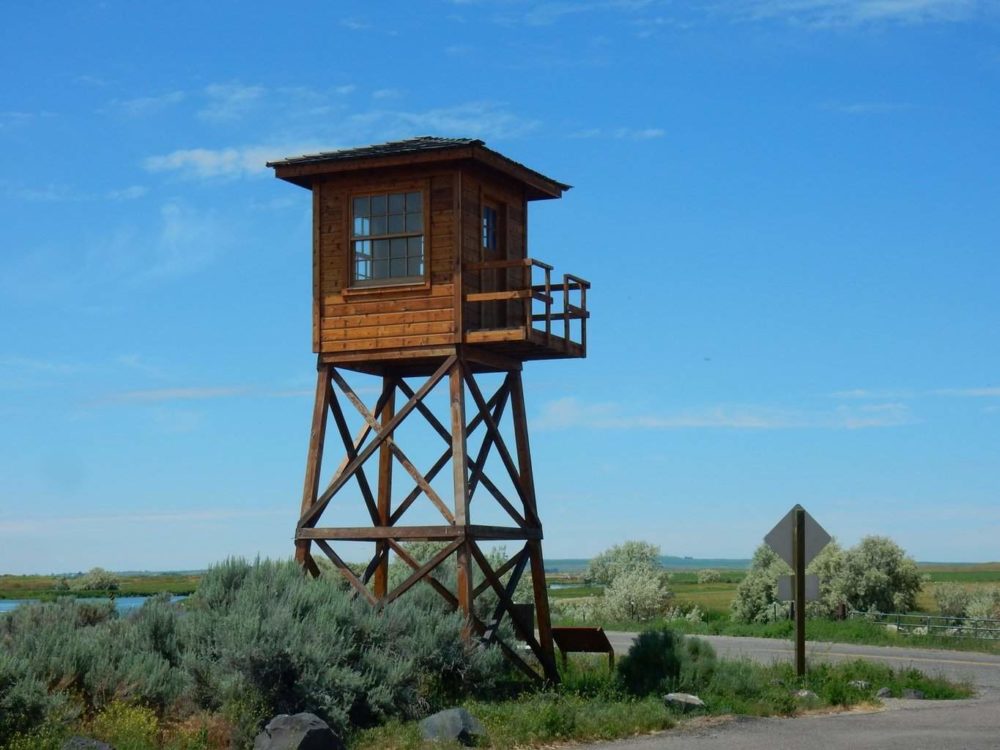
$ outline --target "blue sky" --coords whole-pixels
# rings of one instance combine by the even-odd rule
[[[315,360],[310,350],[310,200],[307,192],[273,179],[265,160],[422,134],[472,137],[573,187],[563,200],[531,206],[530,254],[592,281],[590,355],[587,360],[529,364],[524,372],[547,557],[584,557],[630,537],[658,543],[667,555],[746,557],[787,509],[798,501],[847,545],[868,533],[887,534],[920,560],[1000,560],[1000,206],[1000,10],[986,0],[657,0],[337,3],[113,2],[10,2],[0,36],[0,572],[199,568],[228,554],[286,556],[301,494]]]

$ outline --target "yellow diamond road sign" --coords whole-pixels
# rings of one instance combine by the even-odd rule
[[[792,508],[764,538],[765,543],[782,559],[790,565],[794,565],[793,554],[793,539],[795,508]],[[829,543],[831,537],[808,512],[804,511],[805,515],[804,556],[806,565]]]

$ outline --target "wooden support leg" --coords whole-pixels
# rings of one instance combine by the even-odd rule
[[[469,527],[469,484],[467,460],[467,443],[465,409],[464,364],[462,360],[456,360],[451,369],[449,376],[454,502],[454,524],[459,527]],[[467,542],[457,550],[457,596],[459,608],[467,618],[466,636],[471,638],[471,622],[474,601],[471,551]]]
[[[510,385],[511,403],[520,480],[525,500],[525,516],[530,524],[541,530],[541,523],[538,516],[527,424],[526,410],[521,373],[517,371],[507,374]],[[544,664],[547,677],[555,682],[559,679],[555,665],[554,648],[541,542],[535,539],[526,543],[530,559],[532,580],[536,609],[536,616],[540,645],[546,657]]]
[[[306,471],[300,516],[305,514],[316,502],[318,493],[327,420],[330,408],[329,396],[330,390],[330,366],[318,364],[317,386],[307,459]],[[296,540],[295,560],[313,576],[319,576],[319,569],[311,554],[309,540]]]
[[[393,456],[388,442],[384,442],[379,449],[378,466],[378,480],[377,501],[379,524],[385,526],[389,525],[391,513],[391,497]],[[388,592],[388,549],[387,542],[376,542],[376,554],[382,555],[374,574],[374,594],[376,599],[382,600]],[[391,378],[385,377],[383,381],[383,396],[384,404],[381,415],[381,425],[384,430],[395,414],[395,384]]]

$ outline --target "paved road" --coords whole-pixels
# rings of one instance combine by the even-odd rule
[[[1000,690],[1000,655],[956,651],[827,643],[807,641],[807,663],[814,659],[835,661],[861,658],[886,664],[898,668],[911,666],[929,674],[939,674],[953,680],[967,681],[980,689]],[[745,657],[764,663],[793,659],[793,646],[791,641],[759,638],[716,636],[700,636],[712,644],[720,656],[727,658]],[[618,654],[626,653],[636,633],[609,632],[608,637]],[[996,746],[1000,749],[1000,737]]]
[[[807,658],[833,660],[864,658],[898,667],[913,666],[925,672],[971,682],[979,693],[974,699],[959,701],[886,700],[884,710],[821,715],[793,718],[744,718],[695,720],[669,732],[635,739],[587,746],[589,750],[747,750],[795,750],[818,746],[826,750],[852,750],[863,747],[890,750],[998,750],[1000,746],[1000,656],[964,652],[862,646],[809,642],[807,646]],[[742,656],[763,662],[792,659],[792,643],[767,639],[707,636],[720,655],[728,657]],[[617,652],[625,652],[635,635],[628,633],[608,633]]]

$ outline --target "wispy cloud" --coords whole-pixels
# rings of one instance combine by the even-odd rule
[[[245,395],[250,391],[250,387],[240,386],[233,387],[193,387],[152,389],[125,391],[104,398],[100,403],[156,403],[170,401],[182,401],[226,398]]]
[[[110,201],[125,201],[140,198],[147,194],[149,188],[139,185],[132,185],[119,189],[113,189],[102,192],[85,191],[68,185],[58,184],[51,184],[39,187],[35,186],[24,186],[0,183],[0,187],[4,196],[11,199],[35,202],[76,202],[105,200]]]
[[[921,24],[926,23],[969,21],[988,10],[988,0],[738,0],[734,2],[717,3],[714,8],[719,12],[734,15],[743,20],[783,19],[798,24],[814,27],[856,26],[883,23]]]
[[[427,133],[442,134],[458,134],[491,139],[505,139],[519,137],[537,128],[540,122],[516,114],[498,102],[479,101],[420,111],[392,109],[375,109],[344,116],[338,121],[337,141],[325,143],[280,143],[233,146],[219,149],[201,148],[179,149],[166,154],[149,156],[143,162],[144,169],[154,173],[173,173],[185,178],[200,179],[236,178],[264,175],[267,161],[287,156],[311,153],[380,140],[410,137]],[[655,129],[647,131],[628,131],[624,128],[620,137],[655,137]]]
[[[941,389],[932,392],[934,395],[969,398],[1000,398],[1000,387],[974,387],[970,388],[951,388]]]
[[[919,390],[915,389],[870,389],[860,388],[836,391],[828,395],[833,398],[849,400],[868,400],[907,399],[935,397],[984,398],[1000,398],[1000,386],[987,386],[983,387],[954,387]]]
[[[621,140],[630,140],[639,141],[660,138],[666,135],[666,130],[659,128],[643,128],[617,127],[608,129],[600,128],[591,128],[580,130],[570,134],[571,138],[586,139],[594,139],[603,138]]]
[[[313,395],[312,389],[269,389],[247,385],[233,386],[195,386],[129,390],[111,393],[89,403],[88,406],[97,407],[120,405],[137,405],[175,403],[197,401],[206,401],[235,398],[294,398]]]
[[[821,109],[847,115],[872,115],[887,114],[912,109],[912,105],[902,102],[880,101],[867,101],[865,102],[825,102],[820,105]]]
[[[158,95],[138,97],[124,100],[113,100],[110,105],[111,109],[129,117],[142,117],[157,114],[184,101],[187,95],[184,91],[176,90]]]
[[[907,406],[897,403],[866,405],[855,408],[842,407],[824,411],[809,411],[756,406],[716,406],[700,409],[686,410],[671,414],[636,415],[626,413],[620,405],[612,403],[600,404],[584,404],[571,397],[550,402],[544,407],[540,416],[533,424],[540,429],[564,429],[583,428],[603,430],[637,429],[654,430],[706,429],[773,430],[802,429],[858,429],[899,426],[911,423],[913,419]]]
[[[240,120],[253,111],[263,100],[267,91],[263,86],[234,84],[213,84],[205,87],[204,94],[207,99],[207,103],[198,113],[198,117],[205,120],[215,122],[223,122]]]
[[[569,16],[599,13],[611,13],[620,14],[640,11],[656,4],[656,0],[554,0],[546,2],[537,2],[527,3],[527,8],[517,8],[515,3],[507,3],[497,16],[497,20],[502,23],[511,24],[515,23],[533,26],[547,26],[563,21]],[[467,2],[458,2],[454,4],[472,4]]]
[[[183,510],[160,512],[145,512],[84,515],[68,517],[0,519],[0,534],[28,533],[50,529],[115,525],[126,524],[183,524],[218,521],[246,518],[256,518],[288,515],[286,509],[262,508],[214,509]]]
[[[144,160],[143,165],[146,170],[155,173],[175,172],[185,177],[202,179],[242,177],[264,173],[266,161],[275,158],[275,154],[285,154],[302,153],[317,149],[306,147],[285,147],[262,145],[253,145],[218,149],[195,148],[187,149],[179,149],[164,155],[150,156]]]

